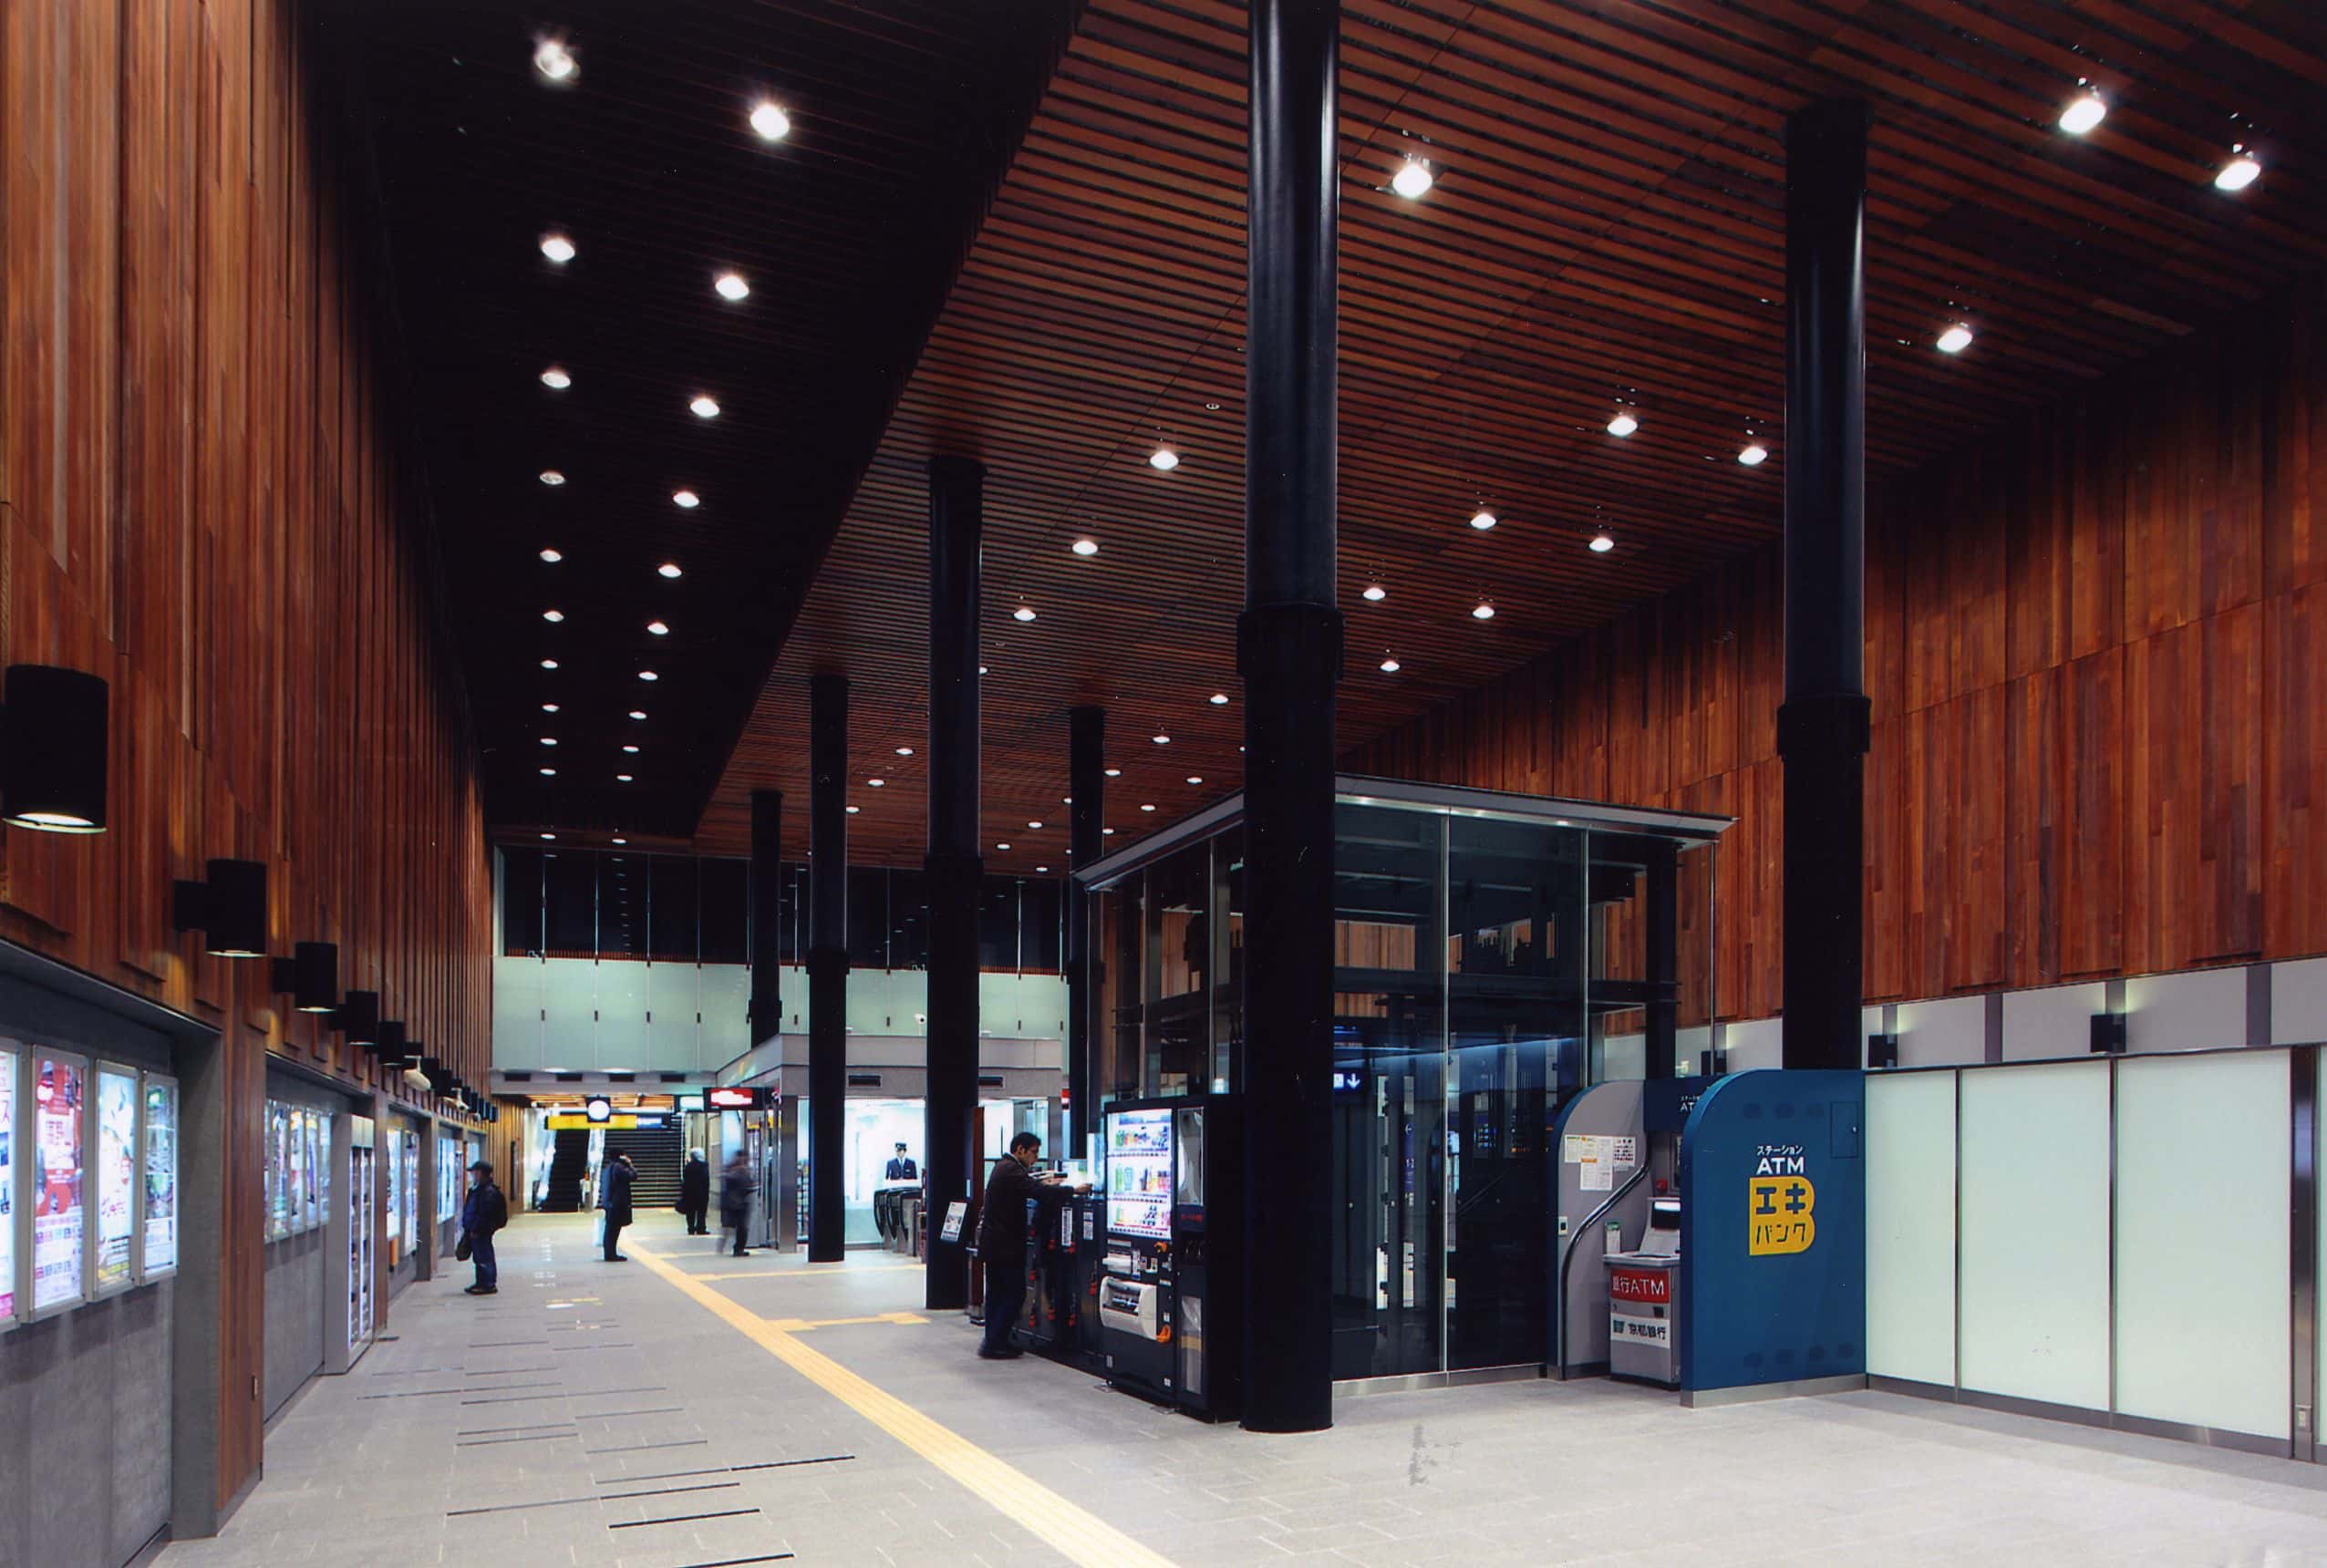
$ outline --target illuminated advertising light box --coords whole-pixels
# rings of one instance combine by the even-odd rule
[[[23,1056],[13,1041],[0,1041],[0,1329],[11,1325],[16,1317],[16,1231],[14,1165],[13,1161],[18,1073]]]
[[[143,1224],[141,1277],[150,1281],[176,1272],[178,1247],[178,1088],[173,1079],[150,1075],[145,1079],[142,1210]]]
[[[135,1283],[133,1260],[138,1157],[137,1118],[139,1099],[137,1074],[131,1069],[99,1064],[94,1074],[94,1245],[91,1251],[90,1294],[100,1296],[126,1289]]]
[[[30,1311],[36,1315],[76,1305],[84,1299],[85,1235],[85,1147],[87,1068],[81,1059],[36,1047],[30,1057],[31,1102],[32,1275]]]
[[[1167,1108],[1109,1112],[1105,1118],[1109,1232],[1155,1239],[1169,1239],[1173,1200],[1173,1111]]]

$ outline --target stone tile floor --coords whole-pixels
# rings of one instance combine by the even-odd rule
[[[163,1565],[578,1564],[687,1568],[794,1559],[802,1563],[1018,1568],[1070,1561],[1033,1528],[1035,1503],[981,1498],[892,1432],[935,1422],[1095,1516],[1162,1559],[1184,1563],[1523,1564],[2327,1564],[2327,1470],[1869,1393],[1685,1411],[1669,1396],[1605,1382],[1526,1382],[1342,1399],[1330,1433],[1265,1438],[1166,1414],[1039,1359],[980,1363],[965,1321],[920,1314],[920,1271],[885,1253],[818,1267],[761,1253],[736,1261],[657,1215],[626,1237],[911,1408],[877,1424],[646,1264],[597,1261],[586,1217],[526,1216],[503,1236],[501,1295],[463,1296],[467,1271],[410,1288],[394,1303],[388,1334],[347,1377],[314,1380],[269,1432],[265,1476],[217,1540],[170,1545]]]

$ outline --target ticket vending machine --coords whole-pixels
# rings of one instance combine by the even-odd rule
[[[1101,1348],[1109,1381],[1206,1419],[1229,1419],[1237,1414],[1241,1384],[1242,1231],[1241,1130],[1235,1099],[1222,1095],[1115,1102],[1108,1108],[1102,1126],[1106,1238],[1096,1283]]]

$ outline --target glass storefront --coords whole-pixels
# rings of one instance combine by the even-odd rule
[[[1336,809],[1332,1298],[1335,1377],[1348,1378],[1525,1364],[1543,1360],[1551,1235],[1549,1125],[1564,1100],[1603,1078],[1670,1075],[1713,1013],[1710,901],[1714,842],[1728,820],[1344,778]],[[1244,1053],[1243,830],[1235,799],[1092,868],[1092,982],[1101,1004],[1092,1080],[1102,1101],[1240,1088]]]

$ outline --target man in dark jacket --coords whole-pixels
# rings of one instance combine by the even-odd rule
[[[681,1178],[677,1210],[687,1221],[688,1235],[708,1234],[706,1222],[708,1204],[708,1169],[701,1150],[690,1150]]]
[[[617,1243],[620,1231],[633,1222],[632,1190],[636,1171],[627,1154],[618,1151],[608,1157],[602,1172],[600,1200],[604,1226],[604,1256],[605,1261],[629,1261],[618,1252]]]
[[[508,1222],[505,1197],[495,1183],[491,1163],[480,1160],[468,1167],[472,1182],[464,1201],[461,1215],[461,1232],[470,1247],[476,1279],[465,1293],[479,1295],[497,1294],[497,1266],[492,1238]]]
[[[997,1163],[985,1191],[977,1236],[977,1250],[985,1270],[984,1333],[977,1353],[981,1358],[1010,1358],[1023,1354],[1009,1344],[1009,1336],[1023,1309],[1028,1267],[1028,1202],[1060,1183],[1056,1173],[1039,1177],[1031,1171],[1040,1149],[1040,1138],[1029,1131],[1014,1136],[1008,1155]],[[1089,1191],[1088,1184],[1072,1190]]]
[[[759,1185],[744,1150],[739,1148],[733,1151],[722,1173],[721,1209],[723,1229],[731,1229],[735,1234],[734,1256],[747,1256],[747,1241],[752,1201]]]

